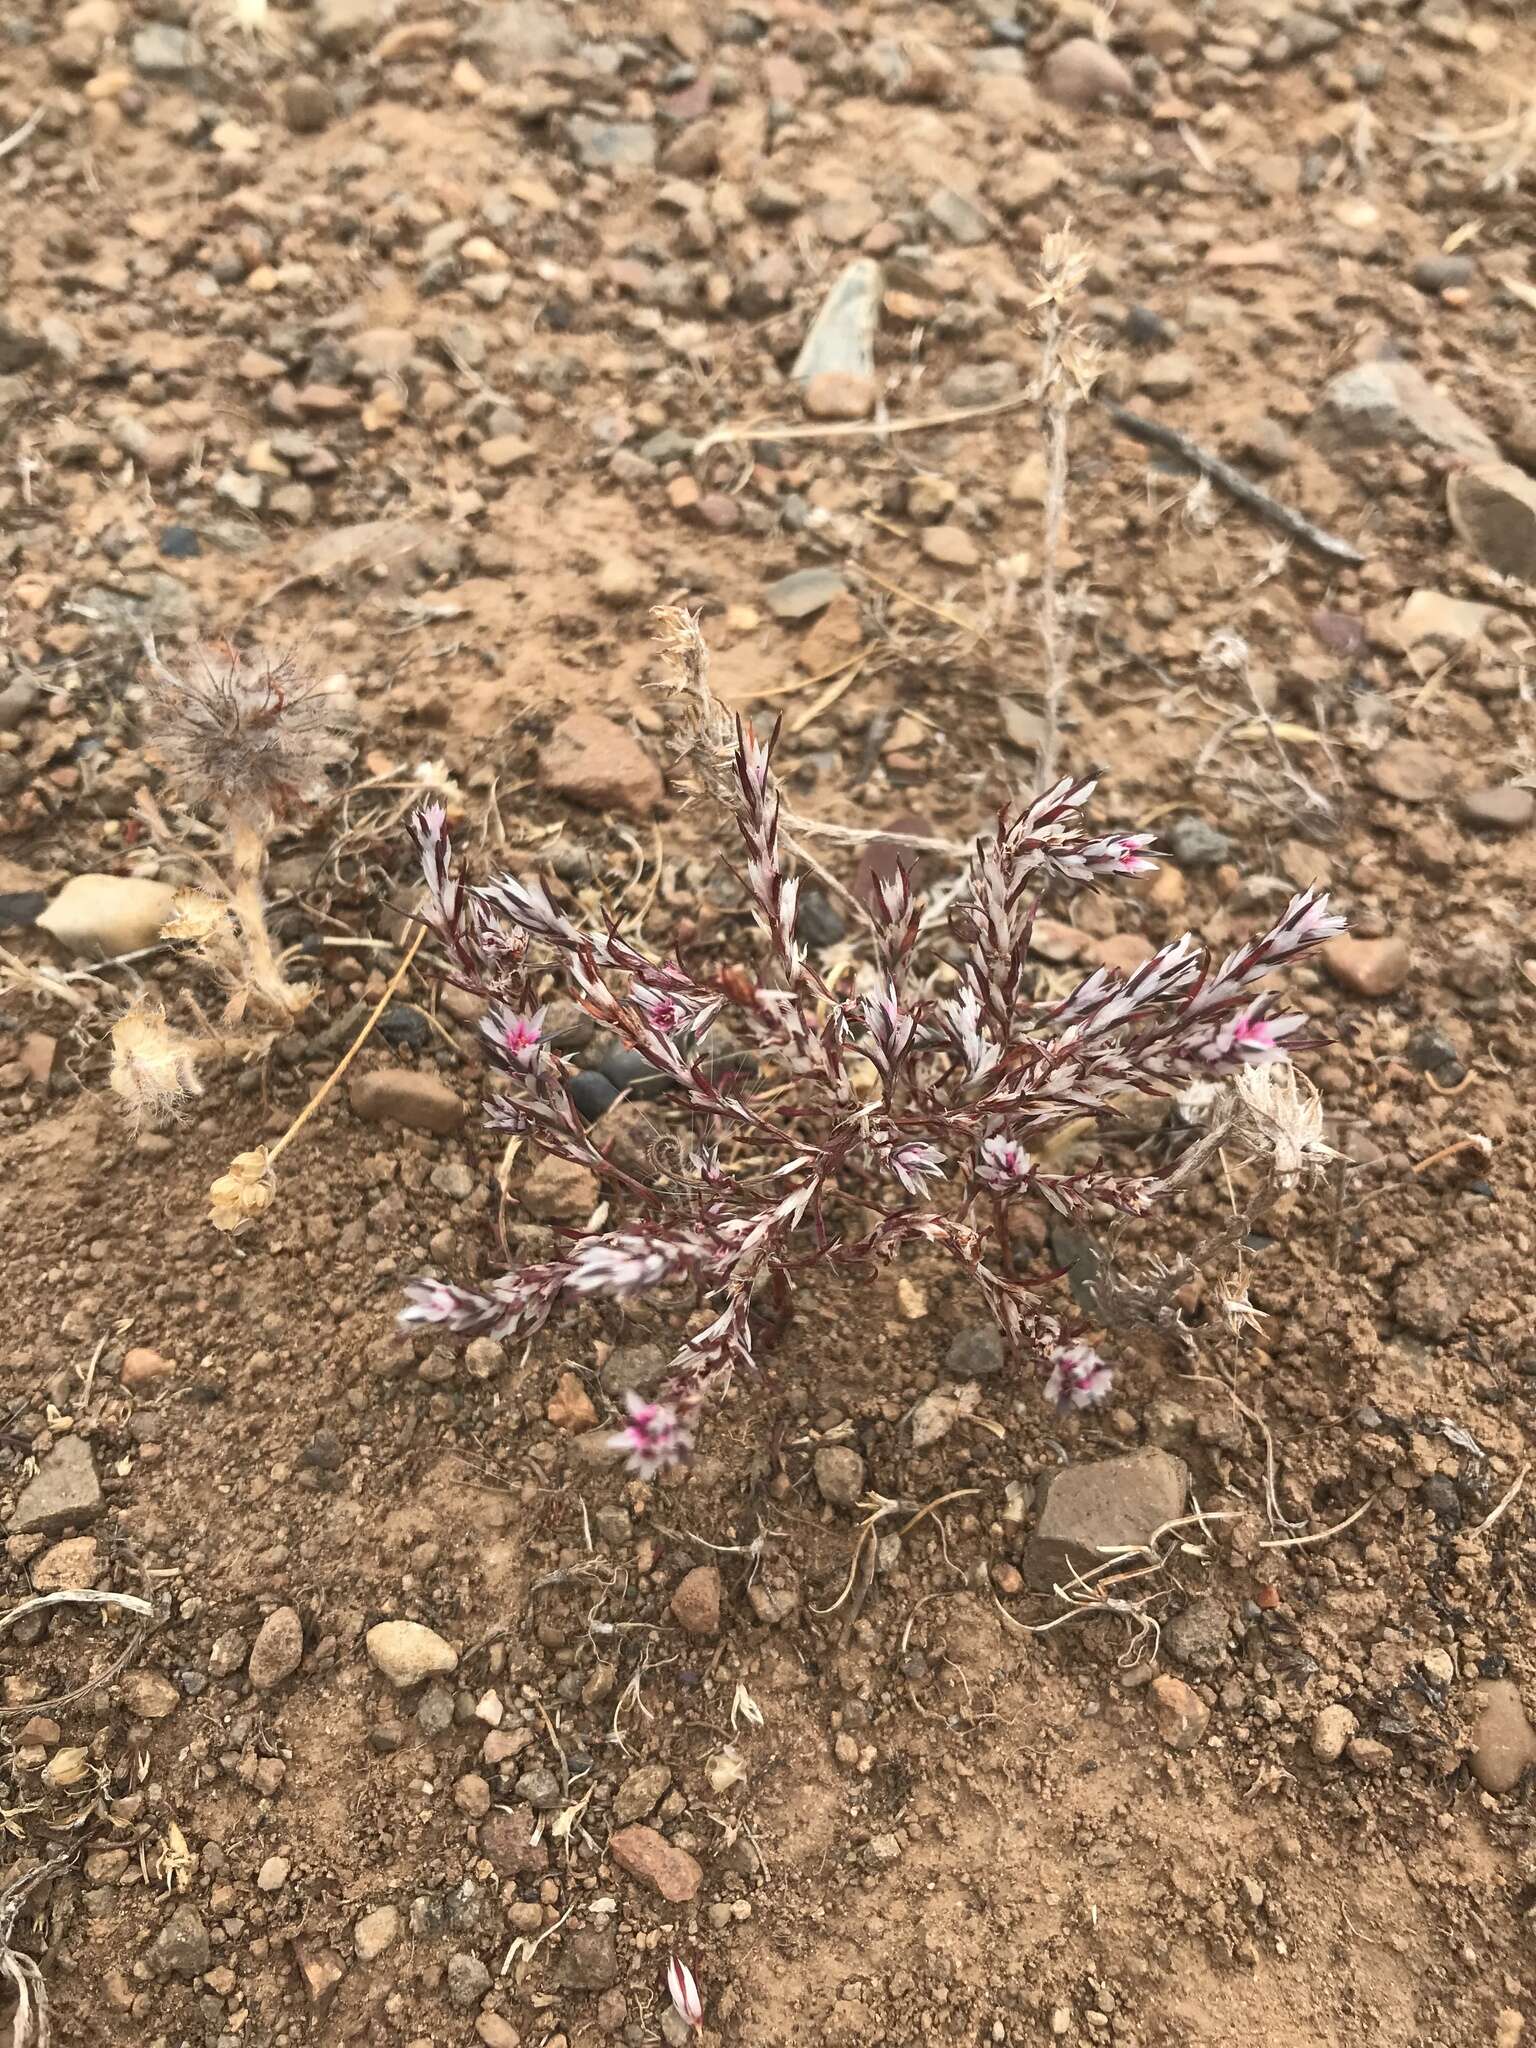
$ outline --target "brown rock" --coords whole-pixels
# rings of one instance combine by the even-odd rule
[[[1166,1746],[1178,1752],[1186,1752],[1195,1748],[1203,1737],[1210,1719],[1210,1709],[1193,1689],[1184,1682],[1165,1673],[1153,1680],[1149,1692],[1159,1735]]]
[[[103,1501],[89,1446],[79,1436],[69,1435],[60,1439],[42,1460],[34,1477],[22,1490],[9,1524],[12,1534],[60,1535],[69,1526],[84,1527],[98,1518],[103,1510]]]
[[[805,411],[811,418],[827,420],[863,420],[873,413],[877,393],[874,379],[853,372],[824,369],[810,378],[804,387],[803,400]]]
[[[1046,1478],[1038,1522],[1027,1548],[1024,1563],[1026,1577],[1034,1588],[1048,1592],[1078,1572],[1105,1563],[1105,1547],[1143,1545],[1165,1524],[1182,1514],[1189,1473],[1182,1460],[1161,1449],[1149,1448],[1119,1457],[1061,1468]]]
[[[548,1848],[545,1842],[532,1840],[537,1820],[532,1807],[524,1802],[509,1807],[497,1806],[484,1820],[479,1829],[480,1850],[502,1877],[541,1875],[548,1867]]]
[[[283,1683],[298,1670],[303,1654],[303,1624],[297,1611],[291,1605],[275,1609],[263,1622],[252,1647],[247,1667],[247,1677],[255,1690],[264,1691]]]
[[[1355,1737],[1346,1744],[1346,1754],[1355,1768],[1365,1774],[1379,1774],[1387,1769],[1392,1761],[1392,1752],[1388,1744],[1366,1737]]]
[[[1511,783],[1467,792],[1458,806],[1458,814],[1462,822],[1472,828],[1495,831],[1520,831],[1529,826],[1536,811],[1536,797],[1530,788]]]
[[[365,1121],[443,1134],[456,1130],[465,1119],[465,1106],[451,1088],[434,1074],[403,1068],[382,1068],[354,1076],[348,1092],[353,1112]]]
[[[1151,958],[1156,949],[1152,941],[1138,933],[1115,933],[1105,938],[1092,940],[1088,948],[1089,958],[1121,975],[1129,975]]]
[[[478,451],[481,464],[496,474],[505,474],[527,467],[535,452],[532,444],[514,433],[491,438],[482,443]]]
[[[1103,44],[1087,36],[1075,36],[1062,43],[1047,59],[1040,78],[1047,95],[1062,105],[1086,111],[1115,99],[1130,101],[1135,97],[1135,83],[1123,63]]]
[[[146,1720],[161,1720],[171,1715],[181,1703],[181,1696],[173,1682],[160,1673],[143,1669],[125,1672],[120,1684],[120,1694],[124,1705],[134,1717]]]
[[[1472,1772],[1484,1789],[1499,1796],[1515,1790],[1526,1770],[1536,1762],[1536,1735],[1529,1725],[1517,1685],[1508,1679],[1482,1682],[1477,1688],[1479,1710],[1471,1735],[1470,1761]]]
[[[660,772],[634,735],[601,714],[580,711],[564,719],[539,754],[540,779],[547,789],[597,811],[617,810],[631,817],[648,818],[663,799],[664,788]]]
[[[95,1586],[101,1570],[99,1547],[94,1537],[82,1536],[55,1543],[32,1562],[30,1569],[32,1589],[39,1594],[63,1591],[85,1590]]]
[[[1396,935],[1372,940],[1344,936],[1327,942],[1322,951],[1323,964],[1334,981],[1352,993],[1369,998],[1385,997],[1401,989],[1409,975],[1412,959],[1407,943]]]
[[[302,1937],[293,1942],[294,1959],[311,2005],[318,2009],[325,2009],[332,2001],[346,1971],[345,1961],[335,1949],[323,1946]]]
[[[132,1347],[124,1356],[121,1372],[122,1385],[133,1392],[152,1388],[175,1375],[175,1364],[150,1347]]]
[[[589,1430],[597,1424],[597,1412],[582,1382],[574,1372],[567,1371],[560,1373],[556,1392],[548,1404],[546,1411],[547,1418],[555,1428],[573,1432]]]
[[[1422,443],[1477,461],[1487,462],[1496,452],[1488,435],[1447,392],[1432,384],[1410,362],[1374,361],[1353,365],[1329,381],[1313,421],[1313,432],[1326,451],[1356,450],[1392,445],[1409,446]]]
[[[453,1790],[454,1801],[459,1810],[472,1819],[481,1820],[489,1814],[491,1799],[491,1790],[488,1782],[480,1773],[464,1773],[455,1783]]]
[[[1399,740],[1390,743],[1371,759],[1368,769],[1369,779],[1378,791],[1401,802],[1417,804],[1431,802],[1444,794],[1450,774],[1450,766],[1444,749],[1409,740]]]
[[[1453,473],[1447,483],[1447,504],[1452,526],[1461,540],[1487,565],[1498,573],[1536,584],[1536,479],[1511,464],[1496,462]]]
[[[283,95],[283,115],[290,132],[302,135],[317,134],[328,126],[335,113],[335,100],[330,88],[314,77],[295,77],[286,84]]]
[[[586,1222],[597,1203],[599,1192],[597,1179],[592,1170],[547,1153],[538,1159],[520,1189],[520,1198],[529,1215],[541,1222],[574,1224]]]
[[[679,1625],[689,1634],[703,1637],[718,1634],[721,1621],[721,1575],[715,1566],[698,1566],[687,1573],[677,1587],[670,1602],[670,1612]]]
[[[920,540],[921,551],[927,559],[943,566],[962,568],[975,567],[981,560],[980,551],[973,537],[961,527],[950,525],[937,525],[924,528]]]
[[[695,1897],[702,1881],[702,1868],[691,1855],[671,1844],[655,1829],[644,1825],[634,1825],[611,1836],[608,1847],[610,1856],[626,1873],[649,1885],[671,1904],[686,1903]]]

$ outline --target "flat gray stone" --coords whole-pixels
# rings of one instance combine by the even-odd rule
[[[1314,436],[1325,450],[1361,450],[1391,445],[1408,446],[1421,442],[1478,461],[1492,461],[1498,454],[1489,436],[1451,396],[1407,362],[1372,362],[1356,365],[1333,378],[1325,389],[1313,420]]]
[[[1069,1466],[1045,1476],[1039,1519],[1025,1552],[1025,1576],[1035,1589],[1046,1592],[1097,1565],[1105,1564],[1105,1547],[1143,1545],[1165,1524],[1182,1514],[1189,1474],[1183,1461],[1163,1450],[1150,1448],[1089,1464]]]
[[[76,1435],[62,1437],[40,1463],[37,1473],[22,1491],[9,1524],[12,1533],[57,1536],[70,1526],[80,1527],[98,1519],[103,1509],[103,1500],[89,1445]]]
[[[579,160],[585,168],[600,170],[639,170],[653,168],[656,156],[656,133],[652,124],[640,122],[602,122],[579,115],[571,117],[569,132]]]
[[[766,604],[775,617],[788,621],[800,620],[823,610],[847,588],[843,578],[832,569],[810,568],[789,574],[766,588],[763,595]]]
[[[827,293],[806,336],[791,373],[792,380],[803,385],[822,373],[833,372],[873,380],[875,369],[874,347],[883,290],[883,271],[879,263],[864,257],[845,267]]]

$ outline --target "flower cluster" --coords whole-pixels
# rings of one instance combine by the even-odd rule
[[[1029,952],[1034,919],[1046,891],[1109,883],[1154,867],[1147,833],[1088,834],[1079,821],[1095,785],[1065,778],[1018,810],[1005,810],[977,846],[947,922],[925,917],[905,868],[881,882],[872,908],[868,965],[826,980],[798,934],[797,880],[786,871],[770,747],[738,723],[730,800],[746,853],[743,881],[766,943],[757,978],[643,950],[612,923],[578,923],[539,884],[506,875],[472,886],[456,870],[442,808],[426,806],[413,821],[427,889],[424,913],[454,980],[488,1000],[485,1047],[503,1082],[488,1111],[491,1124],[600,1175],[622,1220],[475,1290],[432,1278],[413,1283],[403,1321],[461,1335],[529,1335],[560,1307],[591,1298],[630,1299],[685,1284],[710,1317],[678,1348],[658,1400],[629,1399],[627,1424],[611,1441],[645,1477],[687,1458],[704,1401],[752,1358],[754,1305],[766,1287],[780,1304],[809,1270],[869,1268],[915,1243],[937,1247],[968,1271],[1016,1358],[1036,1365],[1048,1400],[1069,1411],[1103,1399],[1111,1369],[1068,1318],[1050,1272],[1021,1276],[1013,1264],[1009,1206],[1022,1198],[1075,1218],[1144,1213],[1170,1189],[1167,1174],[1111,1172],[1101,1157],[1053,1162],[1052,1141],[1066,1128],[1107,1124],[1128,1094],[1170,1094],[1281,1062],[1304,1042],[1304,1018],[1278,1010],[1268,978],[1344,928],[1319,892],[1299,893],[1272,927],[1215,962],[1187,935],[1127,974],[1100,967],[1063,996],[1045,997]],[[578,1109],[566,1060],[544,1036],[540,995],[553,970],[600,1027],[643,1056],[694,1126],[682,1170],[650,1184],[621,1163]]]

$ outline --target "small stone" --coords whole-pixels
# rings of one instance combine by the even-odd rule
[[[1200,1672],[1217,1670],[1229,1658],[1233,1627],[1232,1613],[1222,1600],[1212,1595],[1195,1595],[1183,1610],[1163,1624],[1163,1644],[1172,1660]]]
[[[717,1567],[706,1565],[691,1569],[677,1586],[668,1607],[675,1621],[690,1635],[705,1637],[717,1634],[721,1624],[721,1578]]]
[[[162,927],[173,914],[176,892],[168,883],[141,878],[89,873],[72,877],[35,922],[74,954],[102,959],[151,947],[158,941]]]
[[[666,1765],[658,1763],[640,1767],[628,1774],[621,1784],[615,1797],[613,1810],[615,1819],[622,1827],[646,1819],[672,1786],[672,1772]]]
[[[168,1718],[181,1703],[181,1696],[173,1682],[160,1673],[141,1669],[126,1672],[121,1681],[121,1696],[126,1709],[138,1719],[156,1721]]]
[[[134,66],[144,77],[180,79],[193,69],[196,61],[195,45],[190,34],[185,29],[157,22],[138,30],[131,41],[130,54]]]
[[[648,819],[663,799],[664,787],[660,771],[633,734],[601,714],[577,711],[563,719],[539,754],[539,774],[543,787],[596,811],[615,810],[634,818]]]
[[[490,1987],[492,1981],[490,1971],[480,1959],[466,1952],[458,1952],[450,1957],[446,1969],[446,1988],[450,2003],[461,2010],[469,2010],[477,2006]]]
[[[832,1506],[851,1510],[863,1496],[865,1487],[865,1463],[858,1451],[847,1445],[825,1445],[816,1452],[813,1462],[816,1483],[823,1500]]]
[[[1193,389],[1198,377],[1197,366],[1190,356],[1180,350],[1168,350],[1149,359],[1141,370],[1138,381],[1140,390],[1156,400],[1168,400],[1184,396]]]
[[[1463,823],[1474,829],[1502,832],[1513,832],[1527,829],[1536,813],[1536,796],[1531,789],[1514,783],[1473,790],[1463,796],[1458,806],[1458,815]]]
[[[542,1840],[536,1843],[532,1839],[537,1822],[533,1807],[523,1803],[512,1807],[498,1807],[485,1819],[479,1830],[479,1842],[482,1853],[502,1878],[541,1875],[548,1866],[548,1848]]]
[[[1356,1736],[1346,1744],[1346,1753],[1353,1766],[1364,1774],[1377,1775],[1386,1770],[1392,1762],[1392,1751],[1388,1745],[1380,1741]]]
[[[1395,936],[1373,939],[1358,939],[1346,935],[1329,941],[1322,950],[1323,964],[1332,979],[1349,992],[1369,998],[1381,998],[1397,992],[1406,983],[1413,958],[1405,941]]]
[[[482,2011],[477,2016],[475,2024],[476,2035],[483,2048],[522,2048],[522,2038],[515,2027],[502,2016],[490,2011]],[[617,2028],[603,2028],[604,2032],[616,2032]],[[542,1918],[539,1907],[535,1906],[533,1911]],[[623,2020],[623,2013],[621,2009],[620,2026]],[[536,1927],[527,1931],[536,1931]]]
[[[572,117],[568,129],[579,161],[586,169],[629,171],[652,169],[656,159],[656,133],[652,124],[641,122],[606,122],[578,115]]]
[[[702,1869],[691,1854],[672,1845],[655,1829],[641,1824],[620,1830],[611,1837],[608,1846],[609,1854],[622,1870],[649,1886],[672,1904],[686,1903],[695,1897],[702,1881]]]
[[[1484,1789],[1498,1796],[1514,1791],[1528,1767],[1536,1763],[1536,1738],[1526,1717],[1518,1686],[1512,1680],[1500,1679],[1481,1682],[1477,1688],[1478,1710],[1471,1737],[1470,1760],[1473,1774]]]
[[[191,1979],[208,1970],[211,1959],[210,1937],[201,1916],[189,1903],[183,1903],[175,1908],[151,1947],[151,1960],[157,1969]]]
[[[829,370],[819,372],[808,380],[803,389],[803,404],[808,417],[826,420],[863,420],[873,412],[877,393],[873,378],[849,372]]]
[[[490,1812],[491,1792],[488,1780],[476,1773],[466,1773],[455,1782],[453,1793],[454,1802],[458,1809],[472,1819],[481,1820]]]
[[[1048,1592],[1078,1572],[1103,1563],[1105,1546],[1138,1546],[1147,1543],[1163,1525],[1181,1515],[1189,1474],[1182,1460],[1161,1449],[1149,1448],[1119,1457],[1061,1468],[1047,1476],[1038,1521],[1025,1552],[1025,1574],[1033,1588]]]
[[[335,116],[335,98],[330,88],[317,77],[299,75],[286,82],[283,93],[283,114],[289,131],[300,136],[321,133]]]
[[[1460,289],[1470,286],[1475,281],[1476,267],[1471,258],[1454,254],[1436,256],[1415,262],[1410,273],[1412,283],[1420,290],[1436,296],[1448,289]]]
[[[861,258],[844,269],[826,294],[792,368],[791,379],[804,386],[818,375],[832,373],[865,379],[873,385],[875,373],[874,347],[884,283],[882,267],[871,259]]]
[[[129,1391],[140,1392],[151,1389],[174,1377],[176,1369],[173,1362],[149,1347],[138,1346],[130,1348],[124,1356],[121,1372],[122,1385]]]
[[[1179,818],[1169,830],[1169,849],[1172,859],[1181,868],[1211,868],[1219,866],[1231,858],[1232,842],[1228,835],[1197,815]]]
[[[255,1690],[264,1691],[284,1682],[298,1670],[302,1659],[304,1643],[302,1621],[296,1610],[289,1605],[277,1609],[264,1620],[252,1647],[246,1674]]]
[[[1357,365],[1333,378],[1323,393],[1312,427],[1323,447],[1335,451],[1421,443],[1479,462],[1490,462],[1496,452],[1489,436],[1458,403],[1408,363],[1376,361]]]
[[[603,1991],[614,1985],[620,1976],[613,1917],[606,1916],[576,1922],[566,1931],[556,1968],[556,1980],[563,1989],[587,1992]]]
[[[393,1905],[385,1904],[362,1916],[354,1925],[353,1934],[354,1949],[359,1961],[366,1964],[377,1959],[391,1948],[398,1937],[400,1926],[399,1910]]]
[[[1332,1704],[1321,1709],[1313,1720],[1309,1745],[1313,1756],[1318,1762],[1335,1763],[1341,1758],[1348,1743],[1358,1731],[1357,1717],[1349,1708],[1340,1704]]]
[[[581,1432],[595,1427],[598,1419],[596,1409],[581,1380],[574,1372],[566,1371],[560,1374],[555,1394],[547,1405],[545,1416],[554,1427],[571,1432]]]
[[[481,443],[478,454],[481,465],[496,474],[505,474],[527,468],[536,452],[532,444],[519,435],[510,434],[492,437]]]
[[[759,1576],[751,1581],[747,1590],[748,1602],[758,1620],[766,1626],[775,1626],[790,1619],[799,1609],[801,1602],[801,1590],[798,1578],[789,1568],[780,1568],[771,1575]]]
[[[258,1890],[267,1893],[276,1893],[286,1884],[291,1867],[288,1859],[273,1854],[264,1860],[257,1872],[255,1881]]]
[[[1122,62],[1101,42],[1079,35],[1062,43],[1047,59],[1040,78],[1046,94],[1061,104],[1084,112],[1112,100],[1132,101],[1135,96],[1135,82]]]
[[[1452,526],[1460,539],[1489,568],[1527,583],[1536,583],[1536,478],[1511,464],[1496,462],[1452,473],[1447,485],[1447,503]]]
[[[560,1779],[548,1765],[538,1764],[523,1772],[517,1780],[515,1789],[518,1797],[526,1801],[535,1812],[551,1812],[560,1806],[563,1795],[563,1787]]]
[[[1367,772],[1372,785],[1383,794],[1401,802],[1416,804],[1432,802],[1445,793],[1450,768],[1445,749],[1410,740],[1398,740],[1390,743],[1371,759]]]
[[[385,1678],[398,1689],[405,1689],[431,1676],[451,1674],[457,1668],[458,1654],[439,1634],[424,1625],[408,1620],[392,1620],[377,1624],[369,1630],[365,1639],[368,1658]]]
[[[82,1536],[55,1543],[31,1562],[30,1571],[32,1590],[39,1594],[90,1589],[96,1585],[101,1569],[100,1549],[95,1537]]]
[[[465,1118],[465,1106],[451,1088],[435,1074],[404,1068],[382,1068],[354,1076],[348,1094],[353,1112],[364,1121],[444,1134],[457,1130]]]
[[[551,1154],[543,1154],[519,1188],[519,1197],[528,1214],[538,1221],[555,1224],[585,1224],[598,1202],[600,1190],[596,1177],[590,1169]]]
[[[1167,1747],[1178,1752],[1192,1751],[1203,1739],[1210,1717],[1210,1709],[1192,1688],[1177,1678],[1165,1674],[1153,1679],[1149,1692],[1159,1736]]]
[[[311,25],[312,31],[321,47],[332,53],[341,53],[374,41],[393,21],[399,9],[399,0],[314,0]]]
[[[846,584],[836,571],[824,568],[810,568],[789,574],[766,588],[762,598],[772,614],[781,620],[793,621],[808,617],[823,610],[846,590]]]
[[[644,597],[653,584],[648,571],[632,557],[621,554],[607,557],[598,571],[597,582],[598,593],[606,603],[619,607],[637,602]]]
[[[37,1473],[22,1490],[8,1525],[14,1535],[59,1535],[70,1526],[83,1527],[99,1518],[104,1505],[89,1445],[79,1436],[71,1435],[60,1438],[40,1463]]]
[[[965,1327],[952,1340],[945,1357],[944,1370],[949,1377],[962,1381],[990,1377],[1002,1371],[1006,1362],[1006,1351],[1001,1333],[994,1324]]]
[[[948,186],[936,189],[927,204],[927,214],[953,242],[962,247],[976,246],[988,240],[992,233],[992,224],[971,196]]]
[[[927,559],[943,566],[972,569],[980,563],[981,553],[974,539],[964,528],[953,525],[937,525],[923,529],[920,539],[921,552]]]

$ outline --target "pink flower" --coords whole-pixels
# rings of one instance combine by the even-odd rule
[[[998,1193],[1013,1193],[1024,1186],[1033,1171],[1032,1155],[1019,1141],[999,1132],[984,1139],[978,1151],[977,1177],[983,1184]]]
[[[1052,1370],[1045,1384],[1045,1396],[1062,1412],[1089,1407],[1103,1400],[1112,1389],[1112,1370],[1092,1346],[1082,1342],[1075,1342],[1057,1347],[1052,1356]]]
[[[482,1031],[499,1054],[514,1066],[526,1069],[536,1064],[542,1044],[545,1013],[543,1006],[525,1016],[497,1007],[482,1023]]]
[[[608,1437],[609,1449],[625,1453],[631,1472],[648,1481],[660,1471],[681,1463],[692,1449],[693,1433],[679,1418],[675,1410],[665,1403],[648,1402],[631,1391],[625,1398],[630,1420],[625,1428]]]
[[[667,1975],[668,1988],[674,2007],[690,2028],[702,2032],[703,2024],[702,2004],[697,1984],[689,1968],[673,1955],[669,1960]]]

